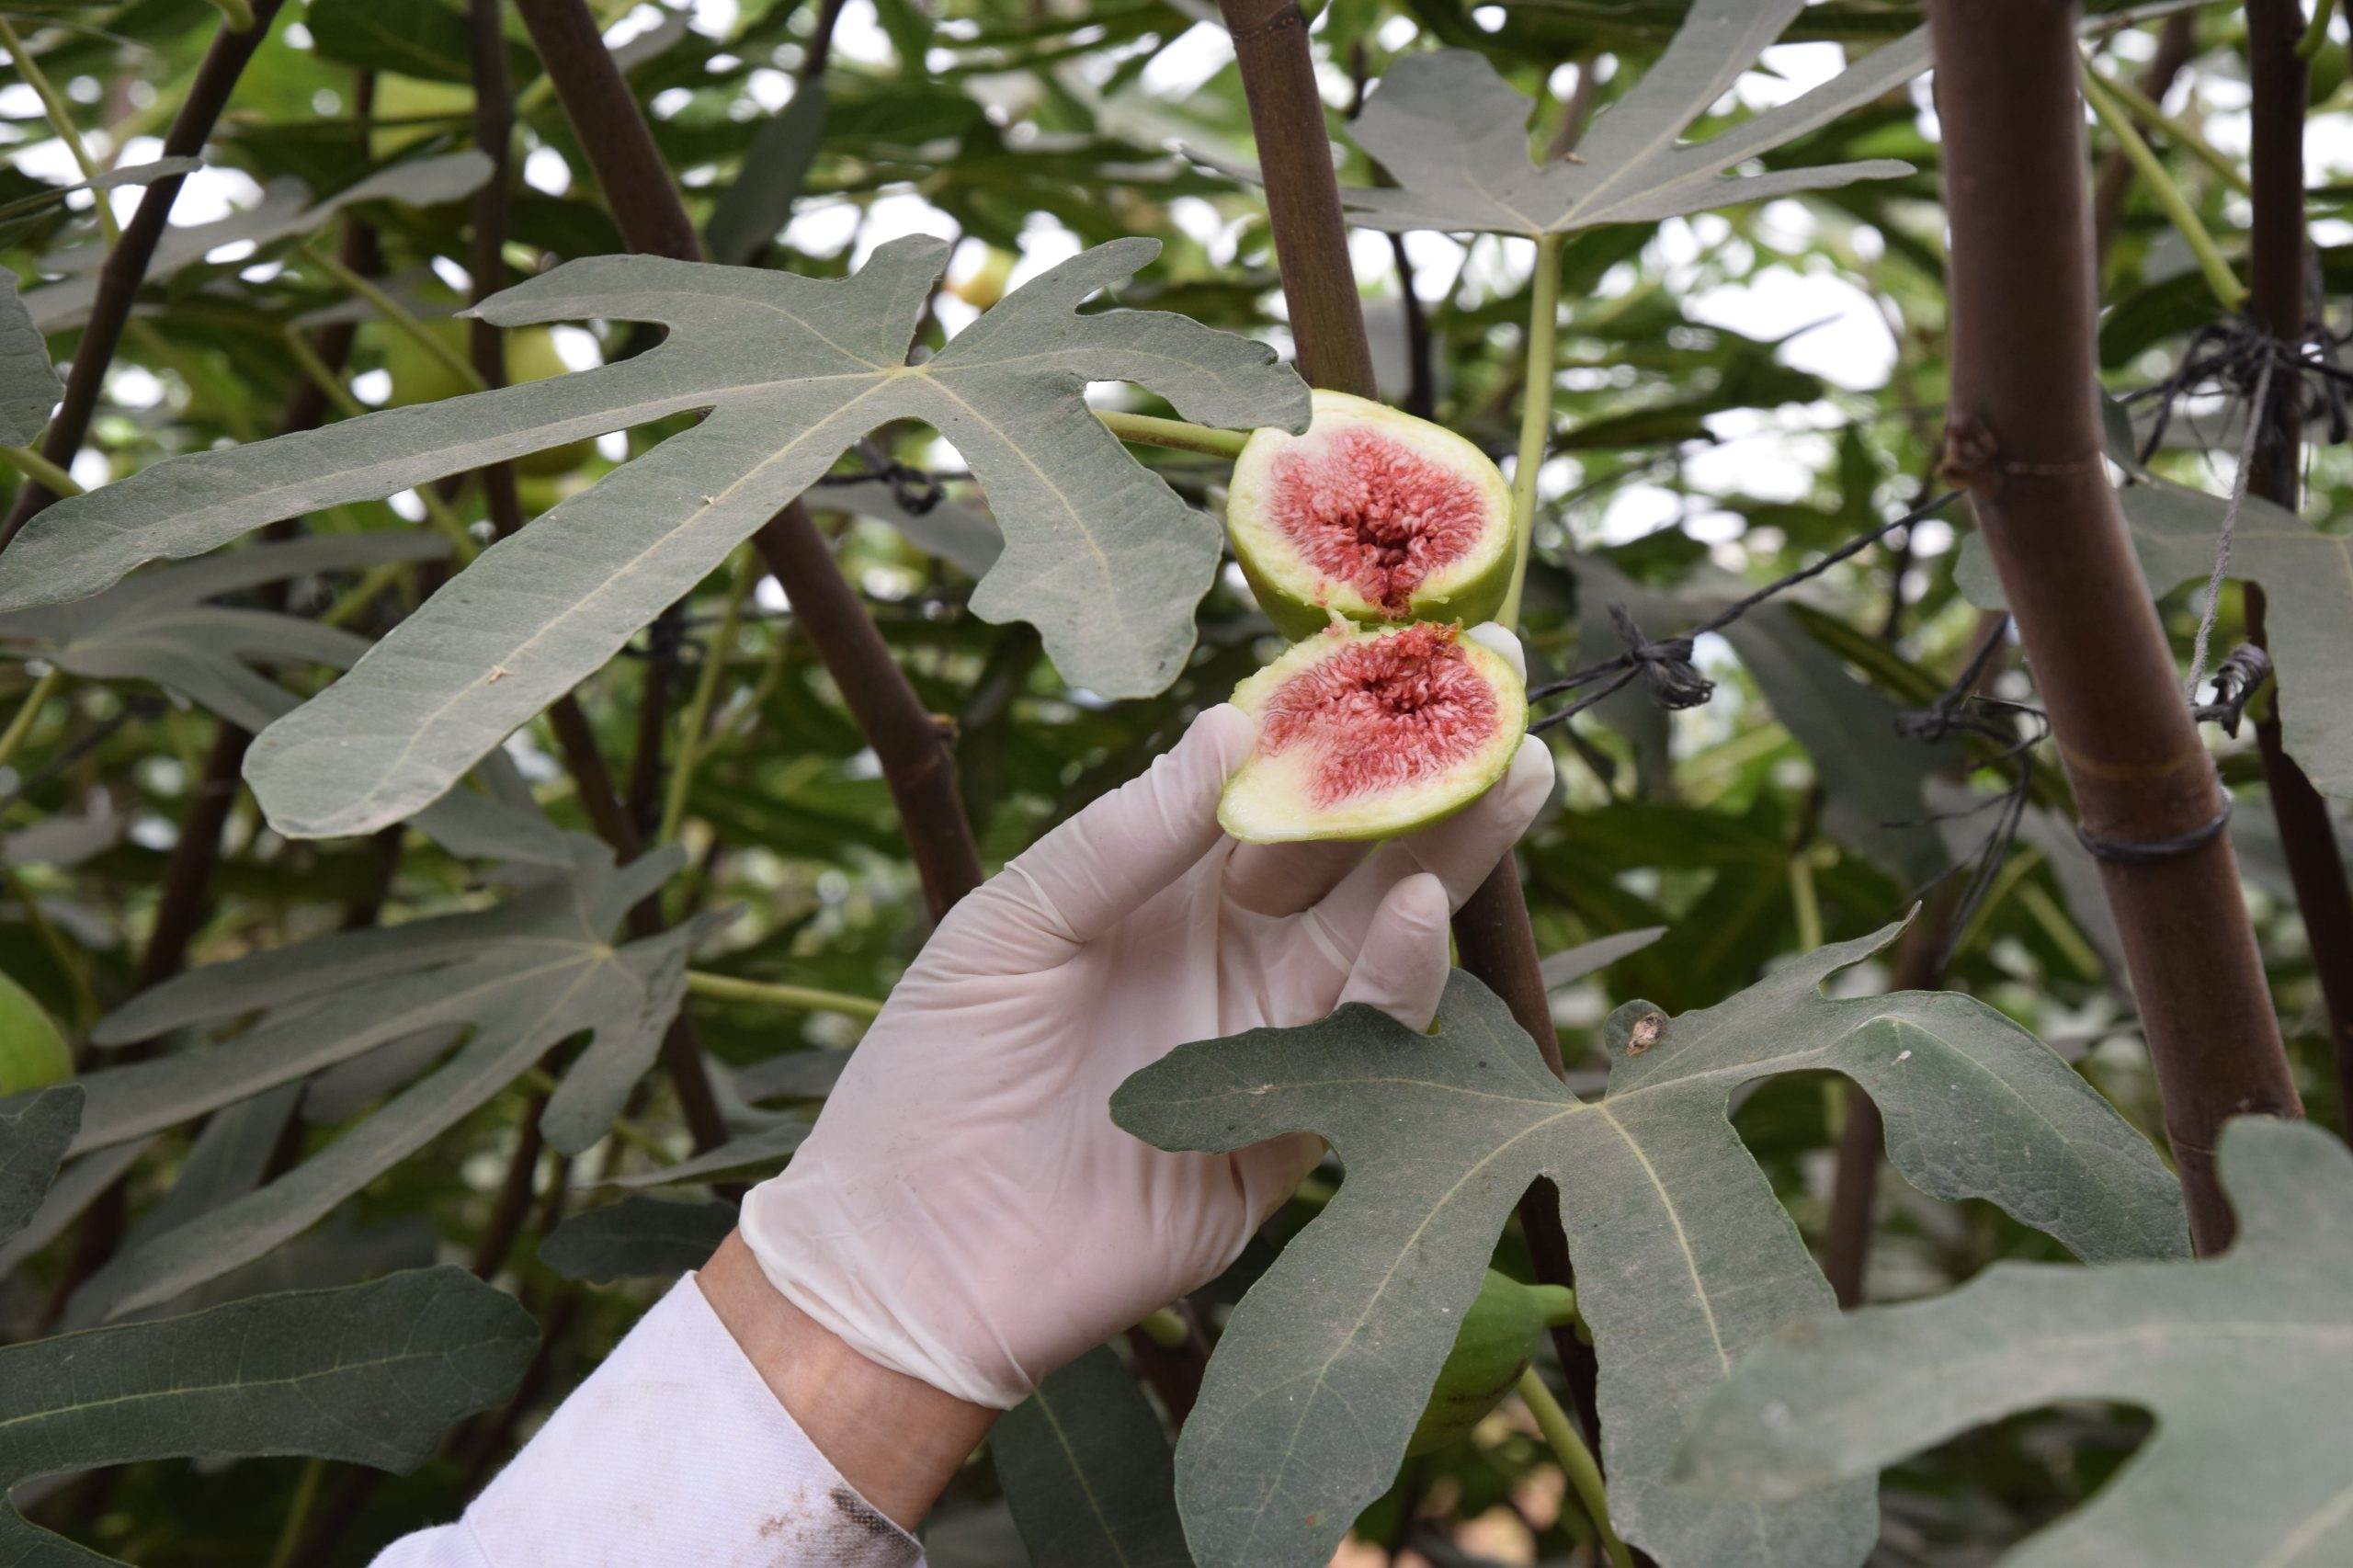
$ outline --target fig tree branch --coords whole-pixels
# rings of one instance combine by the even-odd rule
[[[100,268],[97,292],[68,375],[63,397],[40,444],[40,454],[58,469],[69,470],[85,437],[131,312],[186,176],[174,174],[146,186],[132,217]],[[257,0],[251,27],[239,31],[224,19],[165,137],[161,158],[199,156],[241,74],[266,38],[284,0]],[[46,485],[28,479],[0,531],[0,548],[57,495]],[[102,206],[108,193],[96,193]]]
[[[1944,476],[1969,492],[2043,699],[2128,959],[2197,1246],[2209,1254],[2228,1244],[2234,1221],[2214,1174],[2213,1152],[2222,1120],[2239,1112],[2301,1115],[2222,817],[2228,801],[2178,687],[2170,649],[2137,568],[2102,455],[2077,46],[2069,0],[2013,0],[1997,28],[1960,0],[1931,5],[1944,140],[1943,176],[1949,227],[1953,381]]]
[[[2247,11],[2252,102],[2251,314],[2276,345],[2296,345],[2304,338],[2308,269],[2303,153],[2307,66],[2298,38],[2296,0],[2250,0]],[[2332,1052],[2343,1103],[2353,1106],[2353,898],[2329,807],[2283,744],[2280,694],[2275,686],[2272,701],[2256,721],[2257,746],[2329,1025]],[[2298,512],[2303,400],[2300,377],[2273,376],[2268,403],[2246,412],[2257,437],[2247,483],[2251,493]],[[2259,585],[2245,588],[2249,639],[2265,646],[2267,601]],[[2325,25],[2325,4],[2315,9]]]
[[[1313,386],[1376,400],[1379,396],[1330,150],[1329,139],[1304,17],[1295,0],[1221,0],[1220,9],[1233,40],[1261,168],[1279,272],[1300,372]]]

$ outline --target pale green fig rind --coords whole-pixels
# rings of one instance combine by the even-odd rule
[[[1283,634],[1296,642],[1313,635],[1328,624],[1334,612],[1360,625],[1389,626],[1416,620],[1477,623],[1493,619],[1507,594],[1515,558],[1515,514],[1510,490],[1495,464],[1473,444],[1442,426],[1349,393],[1317,391],[1312,394],[1313,418],[1307,431],[1296,435],[1273,426],[1254,431],[1233,468],[1227,505],[1227,528],[1235,556],[1260,607]],[[1371,425],[1477,483],[1484,492],[1494,526],[1479,550],[1423,583],[1410,597],[1406,617],[1392,618],[1352,585],[1315,575],[1269,521],[1274,460],[1298,444],[1349,422]]]
[[[1218,822],[1227,834],[1242,842],[1368,841],[1404,835],[1435,825],[1468,808],[1502,778],[1510,767],[1529,722],[1524,681],[1509,663],[1474,640],[1461,636],[1458,645],[1496,692],[1500,708],[1495,733],[1481,750],[1438,778],[1414,789],[1384,791],[1363,804],[1332,809],[1316,809],[1295,797],[1268,801],[1279,791],[1281,780],[1269,775],[1297,767],[1298,752],[1266,760],[1254,752],[1228,780],[1221,795]],[[1323,635],[1299,643],[1237,686],[1231,700],[1257,722],[1273,692],[1305,668],[1346,644],[1372,641],[1405,629],[1395,624],[1378,631],[1329,622]]]

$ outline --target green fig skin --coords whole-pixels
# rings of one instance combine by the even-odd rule
[[[13,979],[0,972],[0,1097],[63,1082],[73,1075],[73,1055],[60,1029],[40,1005]]]
[[[1269,427],[1254,432],[1237,462],[1227,507],[1227,527],[1237,562],[1259,606],[1284,636],[1295,642],[1313,636],[1338,618],[1371,628],[1413,620],[1477,624],[1495,618],[1508,592],[1517,553],[1510,489],[1494,462],[1471,443],[1441,426],[1363,398],[1321,391],[1313,393],[1313,422],[1304,437]],[[1292,445],[1353,424],[1413,447],[1422,457],[1477,488],[1491,525],[1467,575],[1460,567],[1444,570],[1413,591],[1403,615],[1392,615],[1368,601],[1350,585],[1324,583],[1311,588],[1303,574],[1309,570],[1271,525],[1273,464]]]
[[[1429,1453],[1466,1436],[1512,1392],[1547,1329],[1574,1321],[1574,1293],[1565,1286],[1529,1286],[1491,1268],[1460,1330],[1406,1449],[1408,1457]]]

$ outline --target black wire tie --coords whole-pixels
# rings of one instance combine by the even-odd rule
[[[2187,833],[2170,838],[2156,840],[2131,840],[2097,834],[2077,824],[2076,834],[2085,847],[2097,858],[2115,864],[2143,866],[2160,864],[2197,853],[2215,842],[2224,831],[2232,815],[2232,800],[2225,793],[2213,818]]]

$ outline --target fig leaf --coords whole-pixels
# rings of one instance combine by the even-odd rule
[[[28,447],[39,440],[62,393],[61,381],[51,362],[43,335],[33,324],[18,292],[16,274],[0,268],[0,445]]]
[[[252,662],[317,664],[346,670],[367,651],[366,639],[306,618],[253,607],[218,607],[203,602],[212,597],[309,573],[402,561],[438,560],[449,554],[448,541],[432,536],[380,532],[310,539],[268,544],[140,575],[84,601],[0,613],[0,648],[41,659],[87,679],[144,681],[170,688],[240,728],[257,732],[297,705],[300,699],[250,666]]]
[[[37,1210],[74,1134],[85,1096],[79,1085],[68,1084],[47,1087],[13,1101],[14,1109],[0,1106],[0,1243],[6,1243],[21,1230]]]
[[[1665,1478],[1684,1422],[1750,1346],[1788,1324],[1834,1309],[1831,1290],[1726,1112],[1741,1084],[1784,1071],[1841,1071],[1862,1085],[1884,1114],[1890,1158],[1926,1193],[1987,1198],[2092,1260],[2184,1254],[2186,1228],[2175,1182],[2151,1146],[2042,1043],[1982,1003],[1952,993],[1825,999],[1823,982],[1893,940],[1895,927],[1804,956],[1722,1005],[1669,1018],[1645,1002],[1628,1003],[1604,1027],[1611,1070],[1605,1097],[1583,1102],[1553,1078],[1503,1003],[1466,973],[1451,977],[1434,1035],[1419,1035],[1369,1006],[1348,1006],[1319,1023],[1187,1045],[1126,1082],[1111,1102],[1118,1123],[1163,1149],[1223,1152],[1293,1131],[1322,1134],[1347,1167],[1338,1196],[1284,1251],[1233,1313],[1177,1450],[1178,1499],[1203,1568],[1322,1565],[1358,1511],[1388,1485],[1506,1218],[1535,1177],[1559,1186],[1582,1312],[1595,1336],[1611,1503],[1621,1533],[1668,1568],[1831,1568],[1859,1563],[1877,1536],[1871,1485],[1860,1482],[1781,1502],[1712,1499],[1670,1489]]]
[[[40,1475],[172,1457],[310,1455],[405,1472],[425,1460],[450,1423],[505,1400],[531,1361],[540,1340],[536,1324],[513,1298],[449,1265],[336,1290],[266,1295],[182,1317],[63,1335],[0,1349],[0,1492]],[[0,1561],[51,1568],[114,1562],[30,1524],[12,1508],[0,1505]]]
[[[498,1094],[558,1042],[585,1030],[591,1038],[550,1100],[540,1124],[555,1148],[575,1153],[599,1138],[653,1059],[684,994],[684,962],[699,929],[692,925],[615,947],[609,940],[624,915],[681,863],[674,846],[616,869],[608,850],[582,835],[564,835],[576,855],[571,868],[489,909],[327,936],[191,971],[142,994],[98,1023],[93,1040],[112,1046],[261,1012],[261,1021],[242,1034],[143,1062],[86,1073],[78,1082],[88,1096],[74,1153],[107,1148],[168,1128],[438,1027],[471,1026],[470,1038],[443,1065],[424,1073],[352,1130],[283,1176],[124,1252],[85,1283],[74,1307],[81,1319],[106,1318],[156,1303],[269,1251]],[[483,801],[477,809],[488,821],[502,810]]]
[[[1030,619],[1065,678],[1110,697],[1144,696],[1168,685],[1192,648],[1194,607],[1214,579],[1220,531],[1125,452],[1084,401],[1089,380],[1146,382],[1201,424],[1301,427],[1309,416],[1307,389],[1267,347],[1161,312],[1075,312],[1087,297],[1131,276],[1158,252],[1157,241],[1126,238],[1081,254],[1019,289],[923,364],[906,363],[909,340],[949,247],[919,236],[883,244],[856,275],[839,281],[645,256],[601,256],[570,262],[485,301],[478,313],[506,327],[590,318],[661,323],[669,335],[651,351],[588,371],[369,415],[259,443],[176,458],[44,511],[17,537],[0,581],[0,608],[75,598],[105,589],[143,561],[202,553],[274,518],[394,494],[441,476],[698,409],[710,414],[494,546],[360,660],[348,676],[257,738],[246,772],[273,826],[296,837],[368,833],[436,799],[509,733],[604,664],[638,628],[688,592],[868,431],[894,419],[923,420],[954,443],[980,477],[1005,537],[1004,552],[971,600],[985,620]]]
[[[1996,1263],[1969,1284],[1937,1300],[1792,1326],[1754,1355],[1701,1408],[1688,1435],[1681,1474],[1711,1491],[1778,1497],[1857,1476],[2004,1415],[2075,1398],[2118,1401],[2154,1412],[2156,1427],[2141,1450],[2087,1506],[2002,1559],[2007,1568],[2186,1568],[2214,1562],[2315,1564],[2353,1560],[2353,1452],[2341,1441],[2353,1381],[2340,1350],[2353,1339],[2353,1157],[2333,1135],[2310,1126],[2243,1117],[2223,1129],[2218,1164],[2240,1225],[2237,1243],[2222,1256],[2196,1262],[2122,1265],[2089,1271],[2054,1265]]]
[[[672,1278],[702,1266],[736,1224],[737,1205],[723,1200],[676,1201],[632,1195],[620,1201],[565,1219],[539,1244],[540,1260],[564,1278],[601,1283],[639,1277]]]
[[[142,278],[152,287],[231,244],[248,243],[261,248],[318,232],[347,208],[361,202],[392,201],[420,208],[442,205],[471,194],[489,177],[493,165],[486,155],[472,149],[392,165],[335,193],[314,199],[304,181],[288,176],[271,180],[256,204],[207,222],[166,227]],[[85,323],[95,301],[108,247],[93,242],[42,256],[43,269],[64,276],[25,293],[23,301],[33,322],[45,333],[58,332]],[[139,180],[101,177],[94,187],[148,182],[188,172],[193,163],[162,160],[142,167]]]
[[[1388,231],[1483,232],[1539,238],[1608,223],[1641,222],[1911,172],[1909,165],[1884,159],[1725,177],[1725,171],[1769,152],[1903,84],[1927,67],[1929,50],[1925,28],[1881,49],[1823,85],[1700,142],[1680,140],[1804,8],[1805,0],[1697,0],[1665,52],[1633,88],[1596,119],[1572,159],[1538,167],[1531,159],[1528,127],[1533,103],[1508,85],[1482,53],[1460,49],[1409,55],[1392,65],[1349,131],[1356,142],[1395,178],[1395,188],[1349,187],[1341,192],[1354,223]]]
[[[1157,1416],[1115,1351],[1101,1346],[1047,1377],[1035,1393],[1001,1420],[989,1439],[995,1468],[1012,1514],[1035,1564],[1120,1564],[1126,1568],[1193,1568],[1174,1501],[1171,1450]]]

